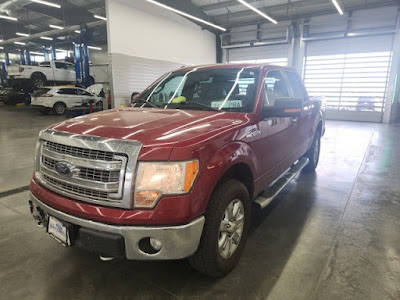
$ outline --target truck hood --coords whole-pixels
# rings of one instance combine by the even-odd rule
[[[54,130],[77,134],[119,139],[140,141],[144,147],[159,147],[172,146],[179,142],[187,141],[191,139],[201,140],[211,136],[217,131],[237,125],[243,121],[237,119],[239,114],[235,113],[208,111],[180,110],[171,109],[133,108],[121,108],[83,116],[68,120],[61,123],[50,126],[49,128]]]

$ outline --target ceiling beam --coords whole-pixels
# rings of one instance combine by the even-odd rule
[[[215,23],[215,21],[213,17],[209,16],[199,7],[191,3],[191,1],[185,0],[156,0],[156,1],[171,7],[175,9],[179,10],[196,17],[202,19],[211,23]],[[199,22],[197,22],[191,19],[187,19],[203,28],[205,28],[210,31],[216,33],[220,33],[220,31],[212,27]]]
[[[201,6],[199,7],[205,12],[219,9],[224,8],[228,8],[232,6],[241,5],[237,0],[233,0],[229,1],[221,2],[218,3]],[[248,3],[251,3],[259,1],[260,0],[247,0]]]
[[[335,7],[330,7],[330,8],[319,10],[295,13],[290,15],[277,15],[276,18],[277,21],[288,21],[302,19],[306,19],[317,16],[337,14]],[[382,0],[378,3],[365,4],[361,4],[355,5],[351,7],[346,7],[346,10],[350,10],[371,9],[380,7],[397,4],[400,8],[400,4],[398,4],[397,0]],[[245,26],[261,24],[267,23],[269,22],[263,19],[262,20],[258,20],[237,22],[233,21],[224,23],[217,23],[222,26],[226,26],[228,29],[231,28]]]
[[[283,4],[266,7],[265,11],[275,19],[280,20],[284,19],[286,20],[292,17],[298,17],[302,15],[301,11],[306,9],[305,14],[313,13],[317,13],[321,10],[321,14],[326,14],[327,11],[332,11],[333,14],[337,12],[331,1],[319,0],[305,0],[307,1],[292,2],[292,5],[288,7],[287,4]],[[394,4],[399,5],[397,0],[382,0],[376,3],[364,4],[357,4],[353,5],[349,1],[344,7],[344,9],[349,10],[359,9],[373,7],[380,7]],[[227,24],[226,20],[237,18],[240,18],[256,14],[251,11],[243,11],[235,13],[216,15],[214,17],[218,24]]]

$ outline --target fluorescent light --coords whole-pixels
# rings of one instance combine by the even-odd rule
[[[60,49],[56,49],[56,51],[62,52],[66,52],[67,50]]]
[[[95,50],[102,50],[102,48],[98,47],[91,46],[87,46],[87,48]]]
[[[80,30],[76,30],[73,32],[80,34],[82,32]]]
[[[31,2],[33,2],[49,6],[57,8],[61,8],[61,5],[46,1],[40,0],[31,0]]]
[[[0,42],[3,42],[3,39],[0,39]]]
[[[98,19],[105,20],[106,22],[107,18],[99,15],[94,15],[94,17]]]
[[[339,4],[338,4],[337,0],[332,0],[333,5],[334,4],[340,15],[343,15],[343,12]]]
[[[49,37],[40,37],[40,39],[47,40],[53,40],[53,38]]]
[[[242,0],[236,0],[241,3],[247,7],[263,17],[271,22],[275,24],[277,24],[277,21],[267,15],[260,10],[254,7],[246,2]]]
[[[44,53],[37,52],[31,51],[30,54],[42,56],[44,56]]]
[[[191,15],[184,12],[171,7],[158,2],[153,0],[146,0],[151,3],[159,6],[166,9],[174,12],[181,15],[194,20],[202,23],[220,30],[222,31],[226,31],[226,29],[222,27],[209,22]]]
[[[16,35],[25,37],[29,37],[29,34],[24,33],[16,32]]]
[[[25,45],[25,43],[23,42],[14,42],[14,44],[21,45]]]
[[[4,49],[4,47],[0,46],[0,49]]]
[[[4,15],[0,15],[0,18],[11,20],[16,21],[19,19],[12,17]]]
[[[49,25],[49,27],[56,29],[63,29],[65,28],[60,26],[54,25]]]

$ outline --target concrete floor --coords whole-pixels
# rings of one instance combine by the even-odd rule
[[[213,299],[387,299],[400,300],[400,125],[393,125],[341,122],[328,122],[326,135],[322,140],[322,150],[320,164],[315,174],[300,174],[263,213],[259,220],[255,222],[243,256],[235,270],[225,278],[217,280],[205,277],[192,270],[185,261],[149,262],[121,261],[101,262],[96,256],[76,248],[63,248],[37,227],[30,216],[27,203],[28,193],[24,192],[0,199],[0,299]],[[37,134],[42,127],[63,118],[54,116],[42,116],[23,109],[0,107],[0,133],[1,147],[0,192],[28,184],[32,172],[34,148]]]

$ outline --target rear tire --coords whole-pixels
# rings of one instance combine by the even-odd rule
[[[233,179],[228,179],[220,184],[213,193],[210,199],[205,216],[206,219],[199,247],[194,255],[188,259],[191,266],[200,272],[212,277],[221,277],[226,275],[231,272],[238,262],[245,246],[251,222],[251,208],[248,190],[240,181]]]
[[[44,75],[33,75],[31,79],[31,85],[36,89],[40,88],[46,85],[46,79]]]
[[[60,103],[56,103],[53,108],[54,112],[58,115],[64,115],[66,110],[66,105],[64,103],[58,102]]]
[[[311,146],[304,156],[305,157],[309,159],[309,163],[305,166],[303,170],[306,172],[313,172],[317,168],[319,160],[321,143],[321,133],[318,129],[315,133],[312,145]]]

